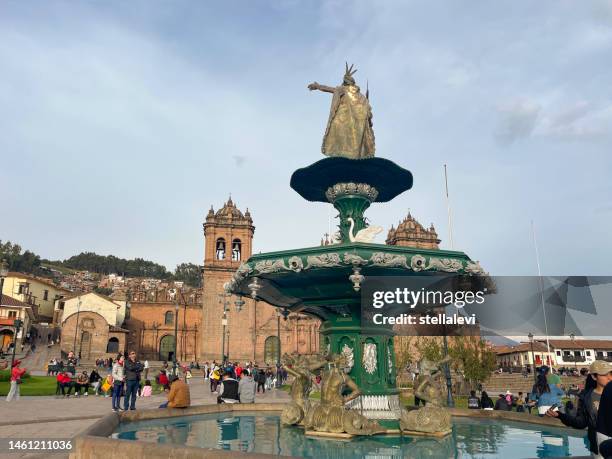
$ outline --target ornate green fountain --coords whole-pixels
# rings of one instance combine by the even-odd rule
[[[242,264],[225,287],[228,292],[240,295],[249,295],[282,309],[284,313],[299,312],[321,318],[321,350],[325,355],[343,355],[345,370],[359,389],[343,406],[387,428],[397,428],[401,414],[396,372],[392,330],[362,324],[360,289],[366,276],[412,276],[444,274],[481,274],[483,269],[463,252],[409,248],[372,243],[373,238],[382,228],[367,225],[363,215],[372,202],[388,202],[413,186],[412,174],[389,160],[374,157],[374,139],[368,95],[362,95],[352,76],[354,71],[347,66],[342,85],[334,88],[313,83],[308,89],[333,93],[331,111],[321,150],[328,157],[293,173],[290,186],[308,201],[331,203],[340,214],[338,244],[257,254]]]

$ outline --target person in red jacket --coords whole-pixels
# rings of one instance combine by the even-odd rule
[[[10,389],[5,401],[10,402],[14,397],[17,401],[20,397],[20,385],[22,381],[21,379],[27,370],[20,368],[21,360],[15,360],[12,365],[11,375],[10,380]]]
[[[158,384],[162,386],[163,386],[164,390],[170,390],[169,383],[169,381],[166,373],[165,370],[161,370],[159,375],[158,378]]]
[[[67,370],[62,372],[57,375],[57,381],[59,384],[61,391],[61,395],[64,396],[69,397],[72,388],[74,384],[70,375]],[[66,391],[67,388],[67,393]]]

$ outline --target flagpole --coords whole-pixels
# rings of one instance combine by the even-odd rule
[[[448,220],[449,242],[450,242],[451,250],[454,250],[454,245],[452,233],[452,224],[451,211],[449,195],[448,186],[447,170],[447,166],[445,163],[444,166],[445,188],[447,206]]]
[[[546,336],[547,350],[548,355],[547,358],[550,359],[550,363],[552,366],[552,360],[550,357],[550,347],[548,331],[547,324],[547,318],[544,298],[543,289],[541,269],[540,262],[539,252],[537,242],[535,230],[535,226],[533,220],[531,220],[531,224],[532,234],[534,244],[538,273],[538,277],[540,289],[541,302],[543,313],[545,329]]]

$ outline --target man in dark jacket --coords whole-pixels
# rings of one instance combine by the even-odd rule
[[[494,409],[495,410],[505,411],[509,411],[511,410],[511,406],[509,406],[504,395],[503,394],[499,394],[499,396],[495,404]]]
[[[566,425],[578,429],[582,429],[587,428],[587,434],[590,445],[590,450],[594,455],[598,455],[597,436],[597,422],[601,396],[605,388],[612,379],[612,363],[600,360],[597,360],[590,365],[588,379],[584,389],[579,395],[578,405],[575,416],[550,409],[545,414],[551,417],[557,417]]]
[[[231,374],[227,373],[223,373],[222,381],[218,388],[219,394],[217,399],[217,403],[239,403],[239,385],[238,381],[233,378]]]
[[[126,384],[124,403],[124,408],[126,409],[135,410],[136,397],[140,382],[140,375],[144,368],[143,364],[139,361],[137,361],[135,351],[130,351],[128,360],[125,361],[124,368]],[[130,402],[131,397],[131,404]]]

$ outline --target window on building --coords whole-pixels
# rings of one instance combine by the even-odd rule
[[[232,242],[232,261],[240,261],[241,259],[241,243],[240,239],[234,239]]]
[[[216,242],[216,259],[219,260],[223,260],[225,259],[226,247],[225,239],[221,238],[218,238]]]
[[[599,359],[600,358],[604,358],[604,352],[602,351],[597,351],[596,353],[596,357]]]
[[[115,354],[119,352],[119,342],[118,338],[114,337],[113,337],[108,340],[106,353],[111,353],[116,353]]]
[[[48,290],[44,290],[43,296],[43,300],[47,301],[48,299],[48,295],[49,291]]]
[[[561,356],[561,351],[559,350],[557,350],[556,353],[557,356]]]
[[[585,351],[586,356],[589,357],[591,356],[591,351],[587,351],[589,350]]]
[[[569,350],[564,350],[563,353],[564,356],[570,356],[571,354]]]
[[[12,310],[8,312],[8,318],[11,319],[15,319],[17,316],[17,312],[13,310]]]
[[[167,311],[165,314],[165,322],[164,320],[165,325],[173,325],[174,321],[174,313],[171,311]]]

